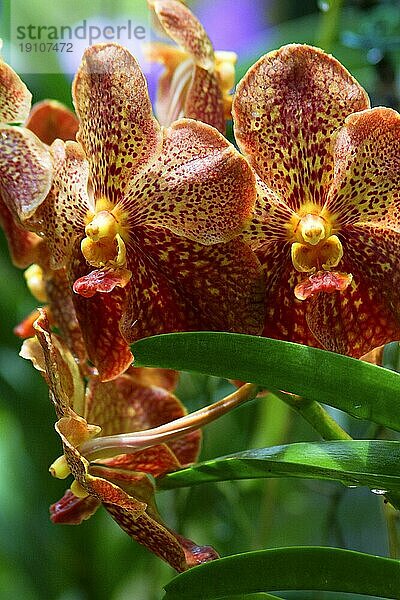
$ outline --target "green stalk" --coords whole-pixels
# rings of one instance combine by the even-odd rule
[[[308,421],[324,440],[351,440],[353,439],[327,412],[317,401],[311,401],[296,395],[283,392],[276,392],[275,395],[299,413],[304,419]],[[400,558],[400,540],[397,528],[397,512],[400,508],[400,494],[395,492],[390,492],[385,495],[384,513],[387,527],[388,536],[389,554],[392,558]]]
[[[290,406],[312,425],[312,426],[321,436],[325,440],[352,440],[351,436],[339,425],[317,401],[312,401],[293,394],[282,392],[275,392],[274,394],[283,401]]]
[[[341,9],[342,9],[343,0],[327,0],[325,1],[320,1],[320,6],[323,7],[320,21],[320,25],[316,40],[317,45],[327,52],[331,52],[338,33]],[[324,10],[325,6],[327,10]]]
[[[399,513],[394,509],[390,503],[387,502],[383,504],[383,509],[386,522],[388,538],[389,556],[395,559],[400,559],[400,539],[398,529]]]

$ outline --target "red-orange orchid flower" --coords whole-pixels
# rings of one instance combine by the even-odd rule
[[[24,267],[31,265],[26,274],[28,284],[34,296],[41,302],[48,302],[52,320],[63,334],[65,340],[80,358],[84,357],[83,343],[73,306],[65,269],[51,270],[49,263],[49,252],[45,241],[35,233],[29,231],[26,227],[26,216],[31,214],[33,200],[33,210],[36,201],[40,202],[48,192],[52,176],[51,170],[52,156],[49,148],[44,144],[50,144],[57,138],[63,140],[74,139],[78,128],[77,118],[70,110],[58,102],[46,100],[34,105],[31,111],[31,94],[19,77],[6,63],[0,60],[0,113],[1,117],[0,134],[0,223],[6,235],[12,260],[17,267]],[[38,314],[35,310],[31,315],[15,328],[15,333],[21,337],[28,337],[32,335],[32,324]],[[39,180],[35,182],[29,171],[31,165],[34,173],[39,173]],[[20,151],[26,160],[27,165],[21,165]],[[16,197],[18,201],[10,201],[9,192]],[[28,188],[34,193],[30,199]],[[17,122],[25,126],[20,127]]]
[[[54,165],[51,191],[30,216],[30,222],[45,238],[49,246],[51,265],[55,270],[67,264],[76,294],[75,306],[90,358],[98,369],[103,380],[111,379],[127,368],[133,359],[127,344],[135,339],[162,332],[199,329],[238,331],[257,334],[261,331],[264,317],[262,279],[258,260],[248,246],[236,236],[250,220],[255,200],[254,176],[248,164],[220,133],[208,125],[192,120],[180,120],[164,131],[153,116],[144,78],[134,58],[123,48],[115,44],[93,46],[87,50],[73,86],[73,95],[80,126],[77,143],[55,141],[51,148]]]
[[[162,63],[166,68],[159,81],[156,108],[158,118],[163,125],[169,125],[178,118],[185,117],[197,119],[214,126],[224,134],[226,120],[231,118],[231,91],[234,85],[236,56],[235,52],[221,51],[215,52],[205,30],[187,6],[179,0],[147,0],[153,12],[158,30],[176,43],[178,47],[168,43],[156,42],[148,44],[145,49],[149,61]]]
[[[15,265],[24,268],[33,262],[43,254],[41,238],[23,227],[25,221],[50,190],[52,161],[50,152],[46,149],[45,144],[51,144],[55,139],[74,140],[78,129],[78,121],[75,115],[61,103],[51,100],[44,100],[31,107],[31,93],[13,69],[0,59],[0,143],[1,147],[0,160],[0,222],[8,241],[11,257]],[[21,165],[17,152],[21,152],[26,160],[26,164]],[[8,193],[12,193],[12,202],[8,198]],[[28,198],[31,191],[33,198]],[[14,168],[15,162],[19,167]]]
[[[400,179],[400,115],[393,110],[384,108],[369,109],[369,100],[364,90],[337,60],[316,48],[299,45],[289,45],[263,56],[248,72],[238,86],[233,105],[234,128],[238,144],[253,166],[258,178],[259,193],[255,218],[245,234],[261,262],[265,271],[267,308],[264,335],[314,345],[358,357],[376,346],[400,337],[400,230],[399,207]]]
[[[15,212],[7,204],[6,194],[8,187],[14,183],[14,175],[9,175],[7,168],[15,159],[15,155],[8,142],[8,134],[13,129],[17,129],[12,125],[27,122],[31,105],[31,94],[25,85],[11,67],[0,59],[0,141],[2,148],[0,160],[0,224],[4,231],[8,242],[11,258],[16,266],[24,268],[36,260],[38,251],[41,241],[39,237],[23,228]],[[43,170],[38,169],[41,174],[42,189],[38,192],[43,199],[50,188],[51,174],[51,159],[45,151],[43,161]],[[37,150],[35,146],[35,136],[28,132],[23,131],[16,145],[32,147],[32,151],[40,153],[41,148],[40,143]],[[29,172],[29,164],[25,173],[21,173],[20,180],[15,184],[16,192],[18,184],[25,178],[30,178],[29,183],[32,188],[35,184],[34,167],[32,163],[32,176]],[[22,198],[19,202],[24,203],[23,190],[19,191]]]
[[[35,104],[30,111],[25,127],[35,133],[38,138],[47,145],[51,145],[57,139],[66,140],[75,140],[79,125],[76,115],[64,105],[57,101],[53,100],[44,100]]]
[[[56,427],[63,443],[64,455],[55,461],[50,469],[53,475],[63,479],[72,473],[75,481],[62,499],[51,506],[51,517],[54,523],[78,524],[90,517],[102,504],[125,532],[180,571],[218,556],[211,547],[200,547],[169,529],[164,525],[157,510],[154,498],[154,487],[145,474],[150,474],[156,477],[196,460],[199,449],[200,432],[193,431],[172,441],[111,458],[103,458],[89,461],[80,451],[80,445],[100,432],[107,436],[151,428],[183,416],[186,411],[169,389],[174,380],[162,372],[160,377],[156,370],[133,369],[111,382],[101,383],[98,379],[90,378],[86,390],[75,360],[61,340],[51,333],[43,311],[35,325],[37,337],[24,342],[21,354],[32,361],[48,382],[58,419]],[[168,388],[158,387],[159,382],[167,384]]]

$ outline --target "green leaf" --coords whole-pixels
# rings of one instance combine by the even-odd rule
[[[198,566],[179,575],[165,586],[166,593],[164,600],[187,600],[190,589],[190,600],[214,600],[231,597],[240,593],[252,593],[261,591],[306,590],[313,590],[355,593],[393,599],[400,599],[400,562],[394,560],[352,551],[325,547],[292,547],[264,550],[230,556]]]
[[[150,366],[197,372],[254,383],[272,391],[283,390],[338,408],[358,418],[363,418],[400,431],[400,374],[393,371],[338,354],[294,343],[240,334],[209,332],[192,332],[160,335],[140,340],[132,345],[136,366]]]
[[[382,366],[393,371],[400,372],[400,342],[392,342],[385,345],[383,351]]]
[[[276,596],[261,592],[261,593],[244,594],[240,594],[232,596],[230,596],[229,600],[282,600],[282,598]]]
[[[196,464],[188,468],[171,473],[158,480],[158,486],[161,490],[194,485],[209,482],[244,479],[261,478],[291,477],[324,480],[339,481],[348,485],[365,486],[381,491],[400,491],[400,442],[379,440],[365,441],[352,441],[304,442],[245,451]]]

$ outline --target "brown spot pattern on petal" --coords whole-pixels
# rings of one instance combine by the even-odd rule
[[[1,197],[0,191],[0,224],[6,237],[11,258],[14,265],[20,268],[25,268],[37,261],[39,250],[39,246],[43,244],[43,240],[38,236],[22,227],[15,218]]]
[[[129,284],[124,289],[117,287],[110,293],[98,293],[90,298],[84,298],[77,294],[72,295],[77,318],[82,330],[88,356],[97,369],[103,381],[112,379],[129,367],[133,360],[128,344],[120,332],[120,322],[126,307]],[[71,285],[79,278],[87,274],[92,269],[87,264],[80,251],[79,242],[75,247],[69,273]]]
[[[184,113],[185,117],[199,120],[214,127],[224,134],[226,130],[226,120],[223,96],[218,78],[215,72],[211,72],[195,65],[192,76],[192,80],[187,91],[186,99],[184,107]]]
[[[75,142],[64,142],[57,140],[51,147],[52,152],[54,173],[50,192],[45,200],[29,222],[29,226],[45,237],[49,250],[51,268],[58,269],[66,265],[72,251],[73,245],[77,238],[83,237],[85,217],[91,206],[87,191],[88,183],[88,165],[84,154],[80,146]]]
[[[254,176],[246,161],[222,135],[209,126],[199,122],[183,119],[173,124],[166,132],[162,153],[157,160],[141,177],[133,183],[123,204],[129,210],[131,226],[145,224],[169,229],[175,233],[205,244],[211,244],[221,241],[227,241],[237,235],[250,219],[255,201],[255,191]]]
[[[289,45],[264,56],[252,67],[238,85],[232,108],[236,138],[241,149],[248,157],[260,177],[274,191],[278,193],[290,208],[296,210],[306,203],[312,203],[322,207],[333,173],[333,158],[330,141],[333,132],[343,124],[348,114],[368,108],[369,104],[367,95],[358,83],[338,61],[316,48],[299,45]]]
[[[325,349],[358,358],[375,347],[400,338],[400,321],[396,323],[382,298],[380,289],[371,288],[361,272],[353,271],[353,283],[343,292],[337,292],[330,294],[319,294],[313,297],[307,305],[307,322],[316,337]]]
[[[269,244],[273,239],[284,243],[288,238],[288,230],[287,226],[290,222],[291,218],[294,213],[280,197],[272,190],[257,176],[256,180],[257,198],[253,217],[250,223],[243,232],[241,237],[256,251],[261,251],[263,246]]]
[[[25,85],[11,67],[0,59],[0,123],[24,123],[28,116],[31,104],[31,94]]]
[[[212,69],[214,62],[214,53],[212,45],[203,27],[187,6],[178,0],[150,0],[150,4],[153,8],[165,32],[181,47],[192,56],[195,63],[204,69]]]
[[[171,532],[159,522],[148,515],[144,514],[135,519],[131,512],[117,505],[105,503],[104,506],[121,528],[129,535],[152,551],[155,554],[170,564],[176,571],[180,572],[187,569],[186,557],[181,544]]]
[[[29,218],[43,202],[50,190],[52,177],[52,162],[50,154],[46,146],[29,130],[22,128],[0,125],[0,186],[3,200],[16,217],[23,221]]]
[[[161,151],[162,135],[159,125],[153,116],[145,79],[136,61],[127,50],[116,44],[100,44],[87,49],[73,85],[73,95],[76,111],[80,121],[78,140],[82,145],[90,164],[91,175],[96,199],[104,197],[113,202],[117,202],[123,195],[130,179],[147,164],[152,162]]]
[[[334,148],[335,173],[325,208],[333,214],[339,227],[348,224],[359,222],[385,220],[389,209],[392,211],[392,218],[396,217],[400,223],[400,116],[396,111],[386,108],[376,108],[347,117],[345,125],[337,134]]]
[[[264,319],[263,288],[262,275],[258,261],[247,245],[237,239],[228,243],[204,246],[173,235],[162,229],[156,230],[142,228],[140,239],[140,250],[147,259],[141,263],[144,271],[130,267],[134,277],[140,274],[142,279],[134,283],[130,309],[133,321],[130,329],[125,334],[132,340],[152,334],[183,330],[209,330],[232,331],[254,334],[259,334]],[[165,291],[159,288],[162,281],[166,286]],[[176,298],[175,305],[169,303],[169,299]],[[166,320],[168,313],[170,318]]]

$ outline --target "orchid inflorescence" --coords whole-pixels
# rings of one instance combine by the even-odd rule
[[[315,47],[292,44],[267,54],[248,70],[233,95],[235,54],[215,51],[201,24],[181,0],[149,0],[149,7],[159,30],[169,40],[146,47],[147,57],[165,65],[159,83],[156,120],[149,98],[145,78],[135,58],[118,44],[96,44],[86,50],[71,91],[76,115],[55,101],[45,101],[31,108],[31,94],[15,72],[3,61],[0,65],[0,218],[14,264],[25,269],[30,291],[45,305],[16,327],[16,333],[25,339],[21,353],[45,376],[58,418],[56,427],[63,443],[63,455],[50,467],[53,475],[63,478],[72,473],[75,480],[62,499],[50,508],[53,522],[81,523],[102,504],[125,531],[180,571],[218,556],[211,547],[200,547],[165,527],[154,502],[154,485],[147,475],[157,477],[197,460],[201,426],[257,394],[257,387],[247,384],[217,404],[189,415],[174,394],[176,372],[135,368],[129,344],[145,336],[178,331],[212,330],[261,335],[323,348],[357,358],[400,336],[400,115],[388,108],[370,108],[367,93],[338,61]],[[224,137],[226,120],[232,118],[239,151]]]

